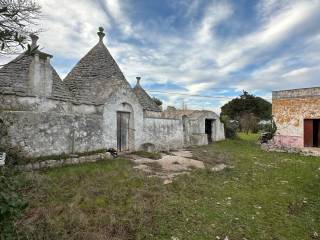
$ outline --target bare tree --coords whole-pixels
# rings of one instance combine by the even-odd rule
[[[32,0],[0,0],[0,55],[13,54],[18,52],[27,47],[30,52],[32,50],[30,45],[27,45],[29,35],[37,32],[32,29],[32,27],[36,26],[36,22],[39,18],[40,14],[40,6]]]
[[[240,130],[248,134],[250,131],[254,133],[256,133],[258,130],[258,126],[259,118],[257,117],[252,113],[244,113],[241,115],[240,122]]]

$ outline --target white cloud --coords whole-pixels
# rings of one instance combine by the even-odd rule
[[[204,82],[202,83],[191,84],[186,87],[189,91],[190,94],[197,93],[202,91],[206,89],[207,89],[210,84],[211,83]]]
[[[275,16],[271,16],[269,20],[258,30],[239,39],[235,40],[232,44],[222,48],[216,60],[221,68],[221,70],[227,74],[240,69],[250,63],[253,63],[255,58],[257,58],[261,55],[270,51],[274,47],[278,45],[303,29],[303,24],[309,20],[320,11],[320,1],[316,2],[304,2],[300,1],[290,7],[288,7],[282,12]]]
[[[256,6],[257,12],[261,17],[261,19],[262,21],[267,19],[271,16],[276,14],[280,11],[282,11],[288,7],[290,7],[292,2],[294,2],[291,0],[261,0],[257,2]]]
[[[126,35],[130,35],[134,34],[134,32],[132,28],[131,23],[126,16],[126,14],[124,14],[123,7],[120,2],[119,0],[104,0],[109,14],[117,24],[122,30]],[[123,0],[122,3],[124,2]]]
[[[303,68],[295,69],[289,72],[282,75],[282,77],[295,77],[303,75],[307,73],[312,69],[305,67]]]
[[[38,3],[41,5],[43,18],[41,21],[41,25],[44,30],[44,32],[40,34],[40,44],[47,52],[67,58],[78,58],[84,55],[97,41],[97,37],[95,33],[97,32],[99,26],[104,26],[107,30],[110,26],[110,21],[108,17],[99,6],[96,2],[85,0],[70,1],[58,0],[38,0]]]
[[[200,25],[200,27],[196,35],[196,37],[201,45],[202,44],[209,42],[207,41],[214,41],[214,36],[213,38],[215,28],[218,24],[225,20],[229,18],[233,12],[231,5],[226,2],[222,2],[220,3],[215,3],[210,5],[207,9],[205,13],[205,15]]]

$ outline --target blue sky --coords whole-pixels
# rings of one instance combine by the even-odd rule
[[[42,27],[45,31],[40,35],[40,43],[42,50],[54,55],[53,64],[62,78],[67,74],[78,60],[99,41],[96,34],[98,26],[104,26],[106,34],[105,43],[116,60],[129,82],[134,85],[136,76],[142,76],[141,83],[146,89],[185,93],[195,95],[224,96],[228,98],[203,98],[180,96],[176,94],[166,95],[149,92],[165,101],[165,105],[175,105],[179,107],[184,102],[189,108],[212,109],[219,112],[220,106],[229,100],[228,97],[236,96],[244,89],[262,97],[270,98],[272,90],[320,86],[320,0],[314,0],[232,0],[126,0],[38,0],[43,12]]]

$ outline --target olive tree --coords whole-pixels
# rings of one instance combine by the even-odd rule
[[[37,24],[36,23],[40,16],[40,6],[32,0],[0,0],[0,55],[11,54],[16,53],[27,47],[30,51],[30,45],[28,45],[28,39],[29,35],[38,32],[33,29]]]

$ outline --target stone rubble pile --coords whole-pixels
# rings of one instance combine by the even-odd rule
[[[320,150],[311,148],[305,148],[301,149],[293,147],[285,146],[279,146],[270,141],[271,142],[261,144],[261,149],[268,152],[278,152],[291,153],[300,154],[306,156],[320,156]]]

